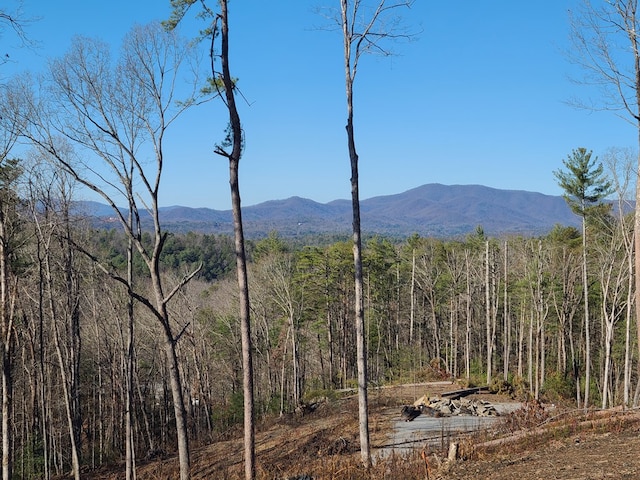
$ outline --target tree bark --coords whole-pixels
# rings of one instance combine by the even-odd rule
[[[240,313],[243,371],[244,410],[245,480],[252,480],[256,477],[255,456],[254,393],[252,347],[250,317],[250,305],[246,258],[239,184],[239,165],[242,154],[243,143],[241,122],[236,105],[234,92],[235,86],[230,73],[229,62],[229,39],[228,6],[227,0],[220,0],[221,14],[221,58],[222,78],[232,136],[232,151],[228,153],[219,148],[216,151],[229,159],[229,178],[232,206],[234,230],[236,264],[237,278],[240,296]]]
[[[351,49],[352,35],[349,29],[349,21],[347,17],[348,0],[341,0],[345,71],[347,108],[348,112],[346,129],[351,170],[351,190],[354,268],[355,290],[354,296],[355,310],[356,354],[358,385],[358,397],[359,429],[361,453],[361,457],[364,467],[369,468],[371,461],[369,438],[368,409],[367,361],[364,326],[364,312],[361,231],[359,194],[358,155],[356,150],[353,120],[353,80],[351,58]]]

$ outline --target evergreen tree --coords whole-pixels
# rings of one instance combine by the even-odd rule
[[[604,173],[603,165],[597,162],[597,157],[592,158],[592,152],[581,147],[574,150],[563,162],[566,170],[553,171],[558,183],[565,192],[563,196],[574,213],[582,218],[583,266],[584,321],[585,329],[585,372],[584,409],[588,407],[589,401],[591,353],[590,340],[590,330],[587,265],[587,219],[591,214],[602,215],[602,200],[612,192],[612,185]]]

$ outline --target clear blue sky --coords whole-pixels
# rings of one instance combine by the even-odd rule
[[[355,84],[355,130],[360,163],[360,199],[399,193],[427,183],[480,184],[496,188],[533,191],[555,195],[561,194],[552,172],[562,167],[562,161],[574,148],[585,147],[601,157],[609,147],[636,147],[637,133],[631,125],[609,113],[591,113],[566,104],[571,97],[590,95],[586,87],[573,84],[568,77],[580,75],[562,52],[568,47],[569,26],[568,11],[580,0],[564,0],[461,2],[418,0],[405,17],[409,28],[422,31],[414,42],[395,45],[396,57],[364,57]],[[320,29],[326,22],[313,8],[319,6],[338,7],[338,0],[285,0],[278,2],[233,0],[230,4],[231,68],[248,103],[238,103],[246,137],[246,151],[241,163],[240,177],[243,206],[299,195],[320,202],[350,198],[350,173],[345,130],[346,113],[341,34]],[[90,0],[22,0],[25,14],[41,18],[28,27],[27,34],[41,45],[37,51],[11,50],[15,63],[2,69],[42,71],[47,59],[65,54],[73,34],[94,36],[112,43],[116,49],[130,26],[168,18],[169,0],[100,1]],[[160,204],[230,209],[227,162],[212,153],[213,145],[222,138],[227,114],[220,103],[197,107],[171,131]],[[185,35],[195,34],[199,24],[191,23],[192,31],[182,30]],[[3,45],[11,41],[5,31]]]

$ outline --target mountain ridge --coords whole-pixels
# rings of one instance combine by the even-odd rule
[[[480,226],[489,236],[519,235],[534,236],[546,234],[556,225],[579,227],[581,218],[572,213],[563,197],[521,190],[504,190],[478,185],[446,185],[431,182],[400,193],[369,198],[361,201],[361,226],[363,235],[376,235],[404,237],[414,234],[450,238],[471,234]],[[243,225],[247,238],[260,238],[276,230],[282,237],[323,234],[350,235],[352,218],[351,201],[339,199],[324,203],[297,196],[268,201],[243,208]],[[181,233],[189,231],[212,234],[233,234],[232,210],[218,210],[201,207],[196,208],[176,205],[160,208],[161,221],[166,230]],[[99,225],[114,215],[109,207],[98,202],[82,202],[85,208]],[[142,216],[143,228],[151,218]]]

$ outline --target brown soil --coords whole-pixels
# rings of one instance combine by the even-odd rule
[[[477,437],[475,444],[469,442],[466,448],[469,460],[461,459],[450,465],[443,464],[436,478],[451,480],[471,479],[514,480],[555,479],[576,480],[613,478],[618,479],[640,479],[640,457],[638,453],[640,446],[640,412],[636,410],[624,412],[618,409],[588,413],[568,412],[537,427],[485,442]]]
[[[588,415],[553,411],[557,418],[527,418],[528,425],[523,425],[523,418],[529,416],[529,411],[508,421],[497,430],[460,439],[460,458],[454,462],[446,462],[446,452],[424,451],[405,458],[392,458],[378,464],[367,473],[360,465],[357,408],[357,397],[347,394],[344,398],[323,404],[315,411],[306,415],[291,415],[260,425],[256,440],[258,480],[301,478],[305,474],[314,479],[421,479],[440,480],[483,479],[508,480],[640,478],[640,412],[613,411]],[[399,418],[400,406],[411,403],[423,395],[436,396],[445,391],[456,390],[456,385],[437,384],[428,387],[415,385],[380,389],[370,393],[370,428],[373,451],[386,444],[392,423]],[[194,449],[192,456],[192,479],[243,479],[243,444],[241,438]],[[174,457],[138,465],[137,478],[141,480],[177,478],[177,461]],[[83,478],[106,480],[124,478],[122,468],[84,474]],[[494,402],[509,400],[486,394],[481,397]],[[530,433],[518,436],[513,433],[520,429]],[[505,436],[516,440],[502,440]]]

